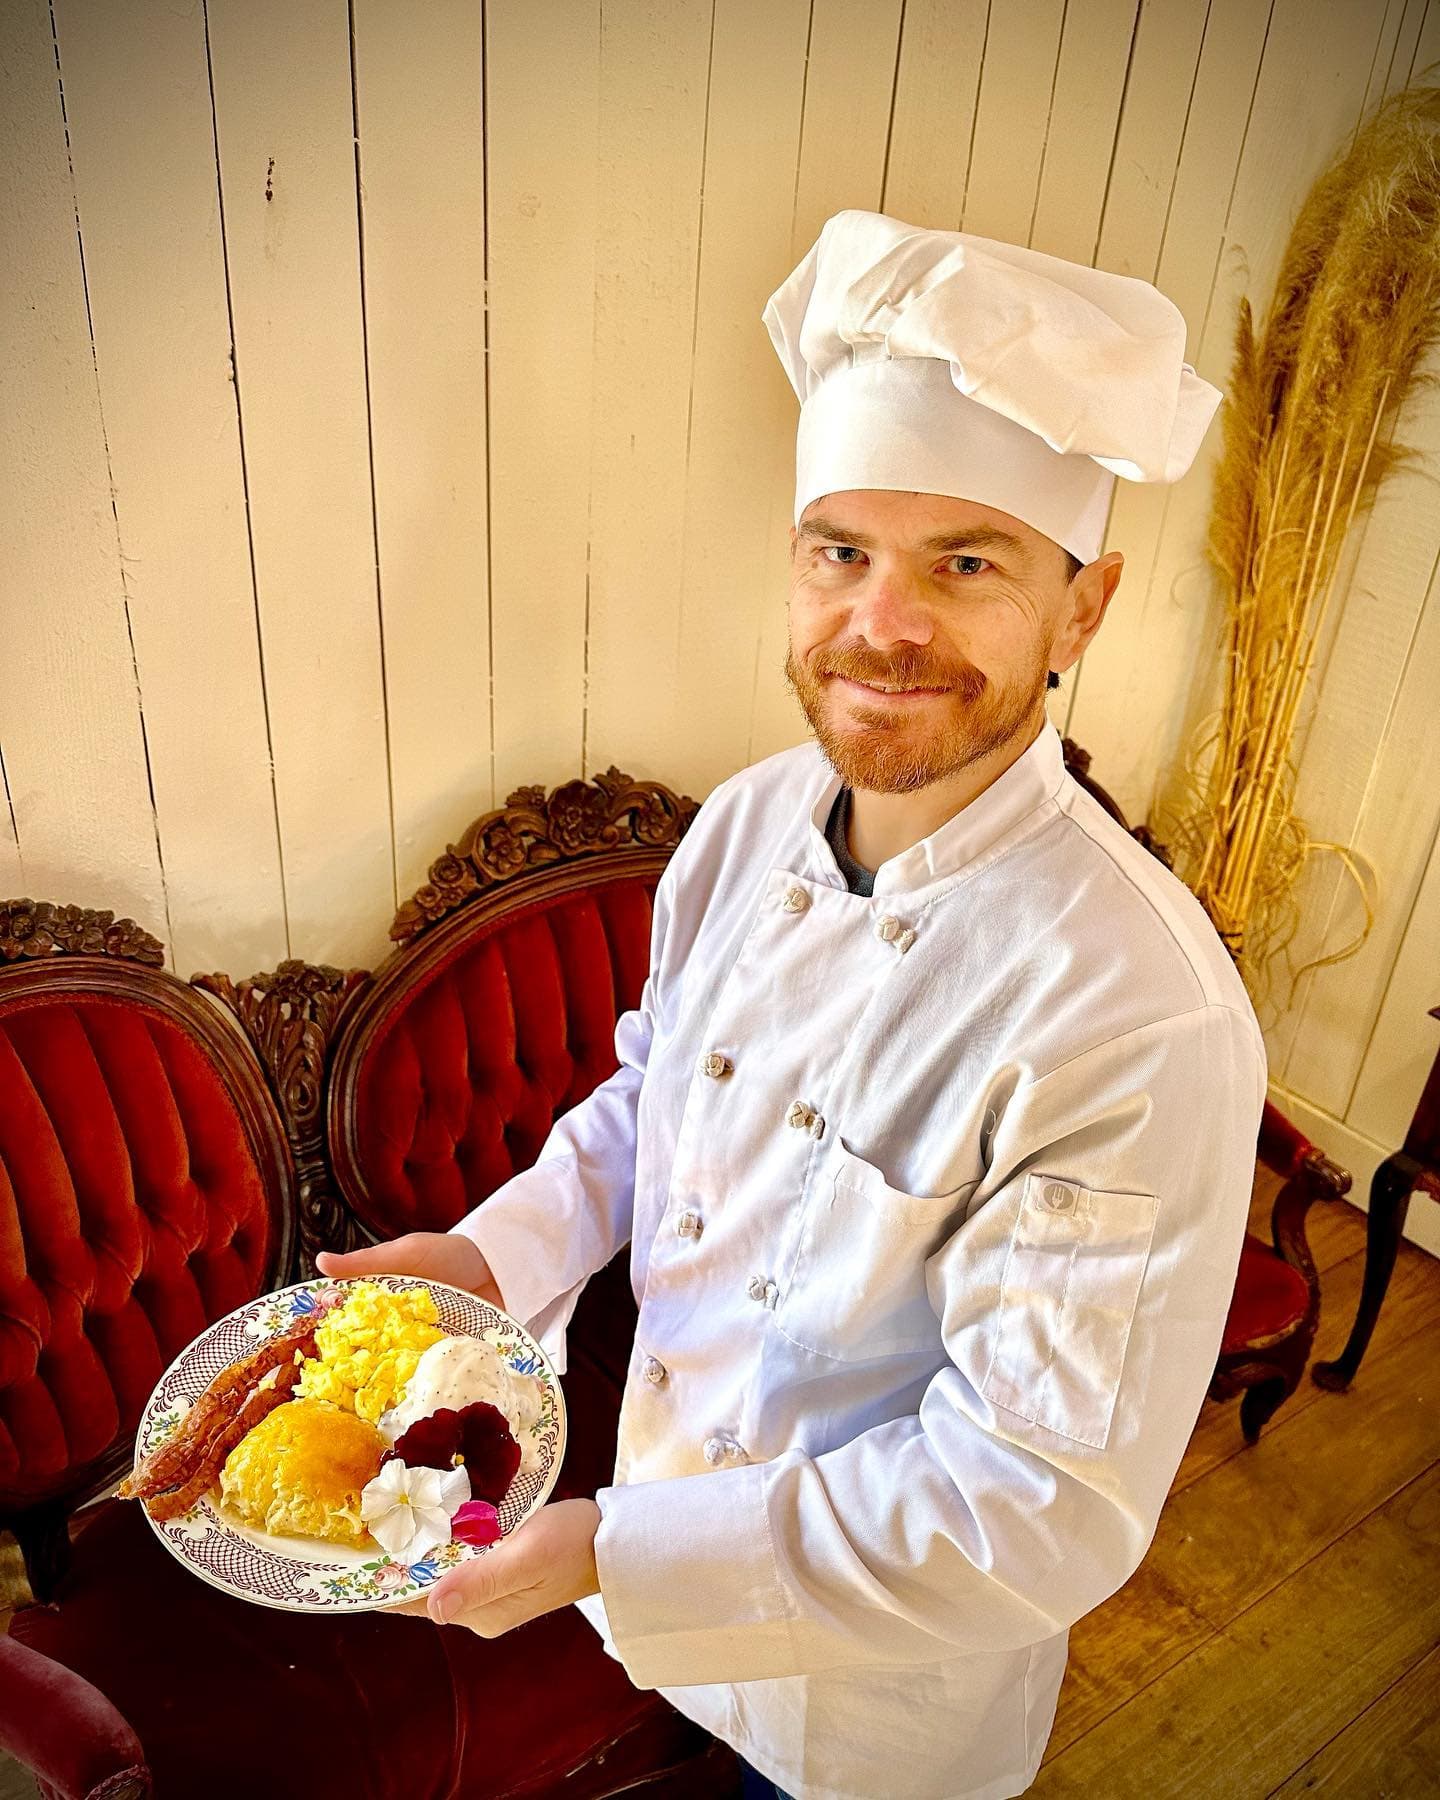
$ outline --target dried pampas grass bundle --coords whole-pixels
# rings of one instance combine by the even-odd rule
[[[1226,676],[1223,709],[1202,727],[1187,762],[1185,785],[1193,808],[1170,833],[1177,868],[1206,909],[1258,1003],[1268,986],[1268,968],[1299,927],[1293,889],[1309,856],[1335,853],[1359,887],[1367,920],[1356,940],[1294,972],[1290,995],[1303,972],[1355,953],[1370,932],[1375,910],[1373,869],[1350,847],[1312,841],[1292,809],[1296,779],[1291,750],[1297,715],[1332,600],[1345,536],[1386,475],[1413,454],[1390,441],[1396,410],[1419,385],[1434,382],[1419,366],[1440,337],[1440,87],[1417,87],[1399,93],[1376,110],[1316,184],[1295,222],[1268,316],[1257,337],[1248,303],[1242,301],[1207,546],[1225,601]]]

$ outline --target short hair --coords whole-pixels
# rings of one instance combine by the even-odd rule
[[[1067,584],[1072,581],[1084,565],[1080,559],[1062,547],[1062,553],[1066,569],[1065,577]],[[1047,689],[1052,690],[1060,687],[1060,675],[1051,670],[1047,677]]]

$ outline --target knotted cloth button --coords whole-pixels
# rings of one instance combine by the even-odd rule
[[[1052,1181],[1046,1184],[1042,1191],[1042,1201],[1049,1210],[1059,1213],[1073,1212],[1076,1198],[1072,1189],[1059,1182]]]
[[[700,1058],[699,1069],[702,1074],[713,1079],[719,1079],[729,1075],[733,1070],[733,1062],[723,1054],[711,1051]]]
[[[792,886],[785,890],[781,903],[783,910],[793,914],[804,913],[811,904],[809,895],[804,889],[797,886]]]
[[[767,1282],[765,1277],[756,1274],[750,1278],[747,1288],[747,1293],[752,1300],[763,1302],[766,1297]]]
[[[898,938],[903,929],[901,921],[892,915],[885,915],[878,922],[876,926],[876,934],[883,942],[893,942]]]
[[[699,1238],[703,1230],[703,1220],[699,1214],[691,1210],[686,1210],[678,1216],[675,1227],[677,1234],[683,1238]]]
[[[725,1458],[725,1446],[720,1439],[712,1437],[704,1441],[702,1452],[707,1464],[713,1467],[717,1465]]]
[[[809,1129],[816,1116],[812,1108],[800,1100],[792,1102],[787,1112],[786,1121],[789,1126],[798,1129]]]
[[[659,1385],[666,1380],[668,1372],[663,1364],[656,1358],[652,1356],[647,1356],[642,1365],[642,1374],[645,1381],[653,1385]]]
[[[905,928],[894,941],[896,950],[903,955],[915,943],[916,933],[912,928]]]

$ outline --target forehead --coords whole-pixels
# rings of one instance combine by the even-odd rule
[[[1051,540],[1014,516],[977,502],[949,496],[872,489],[840,491],[817,498],[805,508],[799,528],[800,536],[844,537],[856,542],[863,538],[893,549],[933,550],[954,539],[984,540],[1015,555],[1041,557]]]

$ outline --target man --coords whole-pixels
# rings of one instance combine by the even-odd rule
[[[656,896],[651,969],[640,1006],[619,1021],[619,1072],[557,1124],[539,1160],[448,1233],[324,1260],[337,1275],[391,1269],[454,1280],[502,1301],[557,1351],[580,1288],[628,1239],[639,1314],[612,1487],[544,1509],[508,1542],[437,1583],[428,1610],[491,1635],[576,1600],[632,1675],[737,1748],[765,1788],[811,1799],[1017,1795],[1033,1780],[1050,1730],[1071,1624],[1122,1584],[1141,1560],[1205,1393],[1238,1263],[1266,1082],[1265,1049],[1242,983],[1195,899],[1069,778],[1044,703],[1049,672],[1071,667],[1102,623],[1123,559],[1099,553],[1113,478],[1175,480],[1189,465],[1219,397],[1183,363],[1184,321],[1152,287],[1014,248],[856,212],[839,214],[765,311],[771,335],[800,398],[788,675],[819,745],[783,753],[720,784],[674,855]]]

